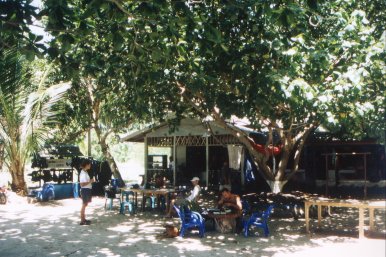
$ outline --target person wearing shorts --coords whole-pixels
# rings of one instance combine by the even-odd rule
[[[80,225],[90,225],[91,221],[86,219],[85,215],[85,211],[88,204],[89,203],[91,202],[92,198],[92,184],[94,181],[94,179],[91,179],[88,173],[91,167],[91,161],[87,159],[83,160],[82,159],[81,168],[82,168],[79,179],[81,188],[81,193],[82,205],[80,213],[80,216],[81,220]]]

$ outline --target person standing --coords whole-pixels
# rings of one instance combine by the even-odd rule
[[[169,170],[173,171],[174,170],[174,166],[175,164],[173,158],[173,156],[170,156],[169,159]]]
[[[82,205],[80,213],[80,219],[81,217],[80,225],[90,225],[91,221],[86,219],[85,214],[85,210],[89,202],[90,203],[92,199],[92,184],[94,181],[94,179],[91,179],[89,173],[91,166],[91,161],[87,159],[84,160],[82,160],[81,167],[81,171],[79,179],[81,188],[81,191]]]

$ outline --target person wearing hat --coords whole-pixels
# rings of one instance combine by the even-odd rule
[[[197,201],[199,197],[201,189],[199,185],[199,178],[197,177],[193,177],[191,181],[193,186],[193,188],[190,193],[186,198],[174,199],[171,201],[170,208],[167,213],[166,217],[172,217],[173,211],[174,210],[173,206],[176,205],[178,206],[183,205],[187,205],[191,207],[194,210],[199,208]]]

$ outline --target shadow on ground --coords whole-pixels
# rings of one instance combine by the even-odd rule
[[[110,211],[104,211],[104,198],[94,198],[87,212],[92,221],[91,226],[79,226],[79,216],[80,200],[70,199],[45,203],[7,205],[0,208],[0,242],[1,256],[167,256],[269,256],[293,255],[297,257],[299,253],[309,254],[308,249],[319,249],[321,253],[330,246],[336,246],[337,251],[341,250],[344,257],[349,249],[355,249],[351,245],[365,244],[366,249],[377,250],[377,254],[371,256],[385,256],[385,240],[373,239],[358,240],[357,213],[353,212],[346,214],[338,210],[329,217],[323,220],[322,228],[316,229],[316,220],[312,221],[312,235],[305,234],[304,220],[295,220],[291,218],[273,218],[270,222],[271,236],[266,238],[258,235],[258,230],[252,231],[253,236],[246,238],[240,235],[230,234],[223,234],[213,231],[207,231],[205,238],[199,238],[196,231],[189,232],[185,238],[158,238],[163,233],[165,224],[179,225],[179,219],[163,219],[164,214],[160,212],[139,212],[134,215],[119,215],[117,209]],[[378,234],[382,234],[385,226],[384,215],[377,215],[377,222]],[[354,253],[349,256],[359,256]]]

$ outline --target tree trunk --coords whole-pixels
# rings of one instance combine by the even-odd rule
[[[273,193],[277,193],[281,192],[284,186],[288,181],[297,171],[301,153],[306,139],[314,126],[312,125],[305,127],[303,131],[301,131],[294,135],[288,132],[281,135],[282,145],[283,143],[278,167],[270,167],[267,162],[269,158],[269,156],[263,154],[254,149],[247,135],[246,135],[240,130],[234,127],[229,127],[223,119],[216,113],[212,115],[216,124],[229,131],[233,135],[239,139],[241,143],[243,143],[251,155],[256,165],[259,169],[260,174],[262,175],[270,187]],[[294,164],[291,168],[291,172],[286,176],[286,172],[289,160],[293,153],[294,155]]]
[[[278,193],[282,192],[284,185],[288,182],[287,180],[281,181],[277,181],[267,180],[267,182],[270,187],[272,192],[274,193]]]
[[[0,171],[1,171],[3,166],[4,160],[4,145],[2,144],[0,144]]]
[[[268,144],[272,144],[273,135],[272,134],[273,129],[277,129],[280,133],[282,147],[278,168],[274,161],[272,168],[267,163],[270,157],[270,153],[262,153],[255,149],[251,138],[243,131],[235,126],[231,126],[226,122],[221,114],[220,110],[216,107],[209,112],[203,108],[201,108],[202,104],[206,102],[204,98],[201,94],[197,93],[196,94],[187,89],[183,83],[177,82],[177,86],[181,90],[181,94],[189,105],[204,116],[211,116],[216,124],[227,131],[235,137],[246,147],[252,158],[260,173],[269,185],[272,191],[276,193],[282,191],[283,187],[291,177],[295,174],[298,169],[298,165],[305,141],[312,129],[317,126],[317,123],[310,124],[293,129],[293,123],[288,129],[280,128],[277,122],[272,120],[266,119],[266,124],[269,124],[268,128],[270,133],[265,147],[268,147]],[[293,157],[293,166],[290,173],[286,174],[289,158]]]
[[[110,132],[106,132],[103,136],[101,130],[99,126],[99,120],[101,111],[100,110],[100,106],[101,102],[95,97],[96,88],[94,88],[94,84],[90,81],[86,81],[86,84],[88,92],[89,99],[91,103],[92,109],[91,117],[90,117],[93,124],[93,128],[94,128],[98,138],[98,141],[101,147],[102,153],[109,165],[114,177],[122,181],[122,177],[119,171],[115,161],[109,150],[109,146],[106,142],[107,136],[108,136]]]
[[[106,139],[108,134],[102,135],[102,134],[99,127],[96,126],[95,129],[98,139],[99,143],[101,147],[102,153],[106,160],[109,164],[111,170],[113,174],[114,178],[118,179],[121,181],[122,181],[122,177],[120,173],[114,158],[110,153],[108,144],[106,143]]]
[[[273,179],[268,178],[265,179],[270,188],[273,193],[281,193],[284,186],[288,181],[288,180],[285,175],[286,175],[286,170],[292,148],[291,145],[287,145],[287,143],[285,140],[280,157],[279,163],[276,168],[275,166],[269,167],[268,163],[266,162],[259,162],[259,169],[262,169],[264,173],[265,172],[269,171],[272,175]]]
[[[23,196],[27,194],[27,185],[24,178],[24,165],[21,165],[19,160],[14,160],[10,166],[9,169],[12,179],[11,187],[12,191],[16,192],[18,194]]]

